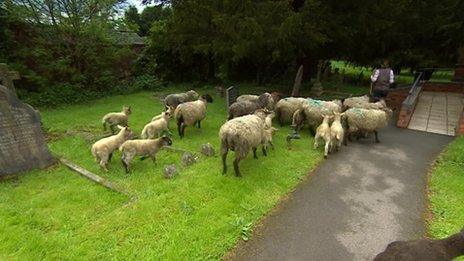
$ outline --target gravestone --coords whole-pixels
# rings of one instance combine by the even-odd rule
[[[14,96],[17,96],[13,81],[14,80],[20,79],[19,73],[16,71],[11,71],[6,64],[2,63],[0,63],[0,84],[1,84],[7,87],[6,88],[10,90]]]
[[[292,91],[292,97],[298,97],[302,82],[304,69],[303,65],[300,65],[300,66],[297,72],[294,83]]]
[[[55,162],[48,149],[41,129],[40,114],[29,105],[22,102],[7,87],[0,85],[0,176],[30,170],[36,168],[43,168],[49,166]]]
[[[232,86],[226,89],[226,103],[227,109],[229,108],[231,104],[235,102],[239,95],[239,92],[238,87]]]

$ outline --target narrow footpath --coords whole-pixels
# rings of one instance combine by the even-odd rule
[[[234,260],[370,260],[392,241],[421,238],[425,233],[424,214],[426,202],[425,190],[427,173],[432,162],[453,137],[423,132],[397,128],[390,126],[378,133],[381,143],[375,144],[372,137],[351,143],[336,154],[330,155],[308,179],[298,186],[294,193],[271,213],[255,231],[250,242],[241,242],[229,256]],[[294,142],[306,142],[302,140]]]

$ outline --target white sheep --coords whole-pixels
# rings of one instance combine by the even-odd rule
[[[151,139],[155,137],[160,137],[164,131],[170,133],[168,126],[169,120],[170,119],[172,115],[169,111],[166,111],[161,113],[161,117],[156,116],[156,119],[152,120],[150,123],[146,124],[142,131],[141,135],[142,139]]]
[[[156,155],[161,148],[165,146],[169,146],[172,144],[172,140],[168,137],[164,136],[157,139],[151,140],[153,139],[145,140],[129,140],[123,143],[119,148],[122,153],[121,161],[127,174],[130,170],[130,164],[133,158],[138,155],[144,159],[148,157],[152,158],[153,162],[156,162]]]
[[[277,120],[282,127],[285,123],[291,123],[293,118],[293,114],[294,114],[296,110],[300,109],[306,101],[306,98],[287,97],[287,98],[280,99],[275,105],[275,109]]]
[[[330,127],[330,132],[331,136],[330,143],[330,151],[331,151],[335,148],[336,152],[340,149],[341,145],[344,140],[344,134],[345,132],[341,122],[341,118],[344,117],[344,113],[342,113],[334,112],[334,119]]]
[[[164,113],[166,112],[172,116],[174,112],[175,108],[171,106],[166,106],[165,111],[161,112],[160,114],[153,117],[151,121],[153,122],[154,121],[160,118],[164,117]]]
[[[375,133],[375,142],[380,142],[378,138],[378,130],[387,126],[391,118],[392,112],[389,108],[383,108],[382,110],[376,109],[351,108],[345,111],[345,116],[347,121],[348,127],[348,132],[347,136],[351,141],[351,136],[356,133]]]
[[[362,103],[369,103],[370,99],[368,95],[366,95],[362,96],[350,97],[343,100],[343,110],[347,110],[347,109],[355,107],[355,105]]]
[[[114,135],[115,131],[114,127],[118,125],[123,126],[128,126],[128,117],[131,113],[131,106],[123,106],[123,108],[121,112],[114,112],[108,113],[102,117],[102,122],[104,130],[105,132],[107,128],[107,124],[109,127]]]
[[[324,157],[327,158],[329,150],[331,138],[331,131],[329,123],[333,116],[328,115],[324,115],[322,123],[317,127],[315,136],[314,141],[314,148],[317,149],[319,145],[319,140],[322,139],[324,140],[325,144]]]
[[[324,115],[332,115],[336,112],[341,112],[342,105],[340,100],[328,101],[317,100],[308,98],[301,108],[296,111],[293,116],[293,126],[298,130],[306,123],[309,125],[312,131],[318,126],[322,123]]]
[[[213,102],[213,98],[207,94],[202,96],[199,100],[191,102],[186,102],[181,104],[175,109],[174,116],[176,118],[178,127],[178,131],[180,138],[184,138],[185,126],[195,125],[199,128],[201,127],[200,122],[205,118],[206,114],[206,109],[207,103]]]
[[[107,164],[111,159],[113,152],[118,149],[118,147],[122,144],[127,140],[131,139],[133,134],[129,127],[123,127],[118,125],[117,127],[121,130],[119,133],[115,135],[101,139],[93,144],[91,148],[92,155],[93,155],[96,161],[104,170],[108,171]]]
[[[221,141],[221,151],[223,166],[223,174],[226,174],[227,170],[227,166],[226,162],[229,149],[235,152],[234,169],[235,175],[240,177],[241,175],[239,168],[239,162],[247,156],[250,150],[253,150],[254,158],[257,158],[256,149],[257,151],[258,146],[262,145],[264,140],[264,130],[265,120],[267,113],[263,110],[257,110],[253,115],[247,115],[235,118],[228,121],[221,126],[219,133],[219,137]],[[263,152],[266,156],[265,148],[263,146]]]
[[[362,96],[360,97],[356,97],[348,98],[343,101],[343,110],[346,110],[350,108],[355,108],[374,109],[382,109],[386,107],[387,107],[385,100],[382,99],[376,102],[370,102],[368,97],[366,96]]]
[[[265,125],[263,132],[263,142],[262,140],[263,152],[266,156],[267,154],[268,147],[270,147],[274,150],[273,140],[273,136],[274,134],[278,129],[272,126],[268,128],[267,129]]]
[[[236,102],[241,102],[245,101],[254,102],[258,100],[259,96],[257,95],[246,94],[244,95],[239,95],[241,96],[237,97]]]

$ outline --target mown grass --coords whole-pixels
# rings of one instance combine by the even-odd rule
[[[312,150],[312,137],[305,133],[301,140],[293,141],[292,150],[286,148],[285,136],[291,131],[289,127],[280,128],[275,137],[275,150],[270,152],[268,158],[260,155],[257,161],[250,154],[241,164],[243,178],[235,178],[231,168],[226,176],[221,175],[221,161],[218,156],[210,158],[200,157],[199,162],[189,168],[180,165],[181,154],[164,151],[158,154],[156,166],[149,160],[134,160],[132,173],[126,176],[119,160],[121,154],[117,151],[109,165],[110,173],[102,171],[91,156],[90,147],[93,142],[105,135],[100,120],[105,113],[120,110],[123,105],[131,105],[134,113],[130,117],[130,126],[139,133],[152,116],[161,112],[163,106],[152,93],[145,92],[130,95],[109,97],[85,104],[67,106],[51,110],[41,110],[44,127],[49,134],[49,147],[55,155],[64,157],[124,187],[138,198],[132,201],[127,197],[108,190],[81,177],[61,165],[42,171],[33,171],[0,183],[0,259],[23,259],[27,260],[48,259],[135,259],[176,260],[219,259],[240,240],[247,237],[250,232],[249,227],[255,225],[281,198],[295,187],[322,159],[321,151]],[[218,150],[219,146],[218,131],[226,116],[225,101],[215,95],[214,103],[209,105],[207,116],[200,129],[187,127],[185,139],[181,140],[175,134],[173,146],[195,151],[199,150],[201,144],[209,142]],[[176,164],[180,169],[180,174],[171,180],[163,179],[162,168],[168,164]],[[176,133],[175,123],[171,121],[171,131]],[[229,159],[230,166],[234,155],[230,152]]]
[[[464,138],[458,136],[439,157],[436,165],[430,174],[429,191],[430,210],[432,215],[428,223],[429,234],[433,237],[438,238],[442,238],[460,231],[464,225]],[[464,260],[463,258],[459,260]]]

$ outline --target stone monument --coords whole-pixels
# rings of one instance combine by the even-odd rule
[[[237,87],[233,86],[232,86],[226,89],[226,103],[227,109],[229,108],[231,104],[235,102],[239,95],[239,91]]]
[[[318,64],[317,78],[311,89],[311,95],[314,96],[318,97],[322,95],[323,91],[323,87],[321,81],[321,76],[323,65],[323,60],[320,60]]]
[[[294,97],[298,97],[299,95],[300,90],[303,78],[303,74],[304,70],[303,64],[302,66],[301,64],[297,72],[294,83],[291,96]]]
[[[1,69],[2,73],[2,83],[12,84],[8,87],[0,85],[0,176],[38,168],[48,167],[55,162],[47,147],[41,128],[40,115],[36,110],[29,105],[20,101],[16,96],[12,80],[20,76],[16,73],[12,73],[2,65]]]

